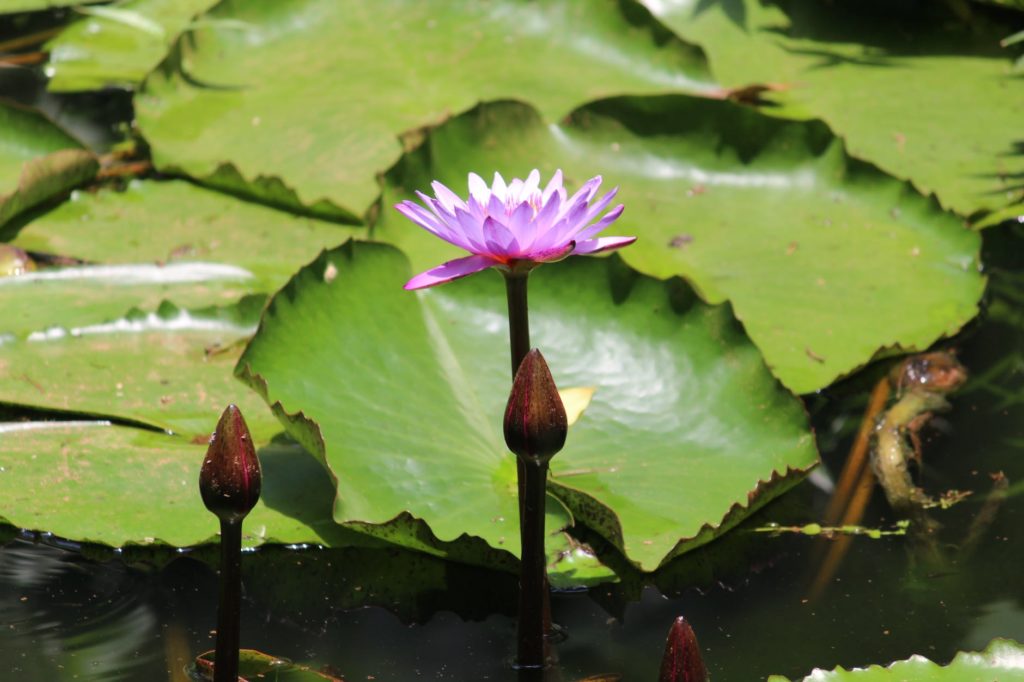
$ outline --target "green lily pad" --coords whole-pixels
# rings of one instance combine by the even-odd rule
[[[105,320],[75,328],[54,327],[22,338],[12,338],[0,346],[0,401],[37,408],[89,414],[150,425],[189,437],[210,435],[223,408],[230,403],[237,403],[247,418],[255,440],[262,443],[279,430],[259,398],[235,382],[230,369],[241,351],[242,341],[252,334],[264,298],[251,297],[234,306],[191,311],[166,303],[153,313],[134,311],[117,320]]]
[[[258,331],[238,363],[237,372],[265,395],[289,433],[327,464],[337,487],[334,518],[367,531],[404,513],[423,520],[442,542],[470,535],[511,552],[518,553],[515,466],[502,441],[500,424],[509,388],[504,293],[500,277],[490,272],[415,294],[401,290],[412,271],[402,253],[387,245],[349,242],[304,268],[269,304]],[[659,282],[632,272],[617,259],[576,259],[539,269],[531,278],[532,343],[542,348],[560,386],[597,386],[591,403],[571,430],[566,449],[554,459],[550,489],[578,520],[597,530],[646,570],[654,569],[665,557],[700,545],[790,486],[817,458],[801,405],[772,379],[756,350],[741,333],[727,308],[702,305],[681,281]]]
[[[50,78],[47,89],[58,92],[96,90],[111,86],[134,88],[163,60],[192,21],[220,0],[136,0],[88,10],[87,16],[71,25],[45,46],[50,55],[46,70]]]
[[[298,266],[311,260],[319,250],[364,233],[362,229],[343,226],[294,215],[244,201],[182,181],[154,182],[134,181],[123,191],[104,190],[94,193],[75,192],[69,200],[23,227],[11,244],[26,250],[58,254],[96,263],[115,264],[204,262],[236,266],[251,274],[248,291],[269,292],[281,287]],[[176,298],[181,305],[194,305]]]
[[[0,495],[4,501],[0,522],[35,531],[45,531],[77,542],[115,547],[136,545],[153,548],[192,547],[216,541],[218,522],[204,507],[198,491],[199,470],[207,447],[206,438],[185,439],[163,433],[93,421],[0,423]],[[273,442],[258,450],[263,476],[261,499],[245,521],[243,544],[248,547],[273,544],[322,546],[330,548],[389,548],[381,539],[336,524],[331,515],[335,491],[322,464],[292,442]],[[514,571],[517,565],[509,552],[492,550],[479,540],[463,539],[448,543],[439,542],[422,523],[403,517],[377,531],[379,537],[401,536],[407,546],[445,559]],[[562,531],[567,515],[562,511],[549,516],[548,563],[552,585],[568,588],[610,582],[616,576]],[[245,412],[251,427],[258,413]]]
[[[184,74],[152,74],[136,104],[140,127],[150,144],[157,167],[291,208],[356,221],[380,193],[375,177],[399,159],[402,134],[437,123],[484,100],[529,96],[549,120],[556,120],[581,102],[614,94],[706,91],[712,88],[701,53],[672,35],[638,3],[607,0],[555,0],[543,3],[507,0],[484,3],[451,3],[438,0],[380,0],[369,5],[359,0],[304,0],[285,3],[223,2],[208,15],[213,20],[230,19],[243,25],[216,23],[194,31],[182,47]]]
[[[51,123],[35,112],[0,104],[0,228],[16,215],[32,207],[58,196],[93,177],[98,167],[95,157],[77,142]]]
[[[854,682],[968,682],[1015,682],[1024,681],[1024,647],[1012,640],[996,639],[982,652],[961,652],[947,665],[940,665],[918,655],[883,667],[878,665],[850,670],[839,668],[832,671],[817,670],[810,676],[803,678],[803,682],[841,682],[847,680]],[[786,682],[786,678],[772,675],[768,682]]]
[[[216,517],[206,510],[198,493],[198,476],[207,445],[162,433],[99,422],[97,421],[0,423],[0,494],[4,500],[2,518],[17,527],[48,532],[81,542],[119,547],[127,544],[188,547],[216,541],[219,526]],[[318,463],[294,445],[268,445],[259,450],[264,479],[261,499],[243,525],[245,545],[308,543],[336,546],[380,546],[380,542],[337,526],[331,519],[332,486]]]
[[[39,11],[77,5],[93,4],[103,0],[5,0],[0,7],[0,15],[7,14],[15,14],[24,12]]]
[[[638,242],[620,253],[629,266],[656,277],[684,276],[710,304],[728,300],[775,375],[798,394],[818,390],[867,362],[883,348],[923,349],[944,335],[951,335],[975,315],[985,282],[978,270],[979,237],[910,187],[847,155],[840,141],[820,122],[795,122],[770,118],[728,102],[676,96],[652,99],[618,99],[595,103],[573,112],[566,124],[550,127],[527,105],[510,103],[483,106],[434,130],[422,148],[408,155],[387,176],[382,212],[372,236],[402,246],[418,272],[458,255],[458,250],[414,225],[390,207],[416,190],[427,190],[434,178],[465,195],[467,170],[523,177],[535,166],[548,174],[561,167],[576,184],[601,173],[607,186],[618,185],[626,211],[606,234],[639,235]]]
[[[236,199],[180,181],[163,182],[133,182],[123,191],[73,192],[71,199],[26,225],[11,243],[25,250],[55,254],[84,261],[89,265],[38,271],[25,276],[0,279],[0,307],[7,312],[0,321],[0,333],[21,337],[56,325],[69,329],[119,319],[128,309],[155,310],[163,300],[172,300],[182,308],[230,304],[251,293],[269,293],[284,284],[298,266],[314,258],[318,251],[364,231],[300,217]]]
[[[295,664],[285,659],[281,659],[256,650],[242,649],[239,653],[239,682],[254,682],[265,679],[272,679],[276,682],[321,682],[326,681],[345,682],[339,678],[314,671],[306,666]],[[200,680],[213,680],[215,656],[213,650],[198,656],[195,661],[195,667]]]
[[[981,15],[969,22],[953,22],[944,3],[909,4],[903,12],[890,5],[878,5],[881,15],[857,4],[827,4],[814,0],[797,0],[784,5],[747,0],[724,3],[668,3],[649,0],[645,3],[681,36],[705,47],[715,76],[730,87],[758,83],[783,84],[787,89],[769,96],[783,106],[765,110],[785,115],[822,117],[846,141],[851,155],[872,161],[894,176],[911,180],[922,193],[935,193],[943,205],[965,216],[979,217],[1014,203],[1024,203],[1024,153],[1019,123],[1024,119],[1024,88],[1013,70],[1013,53],[1000,47],[999,41],[1021,27],[1008,22],[1002,26]],[[964,115],[964,102],[970,102],[970,115]]]

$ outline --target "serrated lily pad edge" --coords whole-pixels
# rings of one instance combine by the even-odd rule
[[[787,467],[784,473],[774,469],[768,479],[759,479],[754,489],[747,492],[747,503],[734,502],[718,523],[705,522],[693,536],[680,538],[675,545],[661,560],[658,565],[650,568],[631,558],[625,549],[621,526],[614,511],[585,492],[559,482],[555,476],[548,479],[549,488],[569,509],[573,517],[585,524],[614,546],[630,564],[641,571],[653,573],[680,556],[703,546],[738,526],[746,518],[801,482],[821,461],[817,460],[805,468]],[[601,510],[601,517],[597,517],[587,511],[588,507]]]
[[[548,478],[548,494],[566,509],[573,523],[581,521],[611,543],[638,570],[652,573],[678,556],[704,545],[735,527],[745,518],[799,483],[821,460],[817,457],[805,468],[787,466],[784,473],[774,468],[768,479],[759,478],[754,488],[748,491],[746,504],[734,501],[718,523],[705,522],[694,536],[681,538],[656,566],[648,568],[626,555],[621,527],[614,511],[587,493],[561,483],[553,475]],[[404,541],[398,544],[441,557],[472,564],[507,567],[515,571],[519,558],[506,550],[494,548],[483,539],[465,532],[449,540],[440,540],[425,521],[404,511],[381,524],[355,520],[337,521],[340,525],[393,543],[394,535],[401,534],[404,538],[413,537],[420,542],[411,545]],[[252,369],[243,352],[234,371],[237,378],[259,394],[288,433],[323,465],[337,489],[338,478],[326,458],[326,445],[319,424],[300,410],[289,412],[280,401],[271,399],[267,380]],[[382,244],[397,248],[384,242],[351,238],[334,249],[324,249],[300,271],[323,259],[328,252],[346,248],[351,252],[357,242]],[[262,310],[255,337],[259,335],[271,307],[270,301]],[[586,512],[586,506],[599,509],[601,517]],[[274,295],[279,295],[291,287],[293,279]],[[494,562],[481,561],[480,550]]]
[[[897,672],[901,667],[919,664],[929,664],[937,668],[950,668],[960,663],[979,664],[986,665],[992,670],[1007,670],[1020,671],[1024,676],[1024,653],[1020,644],[1014,640],[1007,638],[997,638],[992,640],[986,648],[979,652],[959,651],[948,665],[940,665],[919,654],[914,654],[908,658],[883,665],[876,664],[863,668],[847,668],[837,667],[829,671],[817,668],[807,676],[796,681],[777,675],[770,676],[766,682],[825,682],[833,675],[841,673],[858,674],[880,671]]]
[[[58,197],[74,188],[94,178],[99,168],[99,164],[94,154],[84,149],[62,149],[28,161],[23,164],[17,187],[6,195],[0,194],[0,229],[14,217],[51,199]]]
[[[440,540],[425,521],[405,511],[382,523],[373,523],[357,520],[341,521],[335,520],[340,526],[414,550],[422,551],[433,556],[469,564],[512,571],[518,570],[519,560],[511,552],[493,547],[481,538],[465,533],[449,540]],[[317,459],[326,470],[337,491],[338,477],[326,461],[326,446],[319,425],[302,411],[288,412],[280,401],[270,399],[268,385],[265,379],[253,370],[249,364],[240,362],[235,371],[236,377],[258,393],[269,406],[286,431]],[[325,249],[313,262],[324,256]],[[400,536],[403,541],[396,541],[395,536]]]

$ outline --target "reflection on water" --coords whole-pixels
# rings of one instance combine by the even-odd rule
[[[0,551],[0,623],[4,624],[0,657],[3,673],[25,680],[52,680],[75,679],[105,681],[136,680],[141,675],[160,671],[161,656],[151,643],[157,641],[160,624],[146,585],[131,571],[118,564],[97,566],[72,553],[54,548],[17,542]]]
[[[939,567],[914,559],[906,537],[857,538],[827,590],[817,601],[809,599],[816,539],[798,535],[772,536],[747,530],[771,520],[795,525],[819,520],[828,496],[809,482],[766,508],[751,523],[642,581],[633,576],[590,592],[557,595],[553,602],[555,619],[569,634],[558,647],[559,666],[546,679],[571,682],[606,672],[639,681],[655,679],[666,631],[674,618],[683,613],[697,631],[713,680],[759,680],[774,672],[796,678],[816,667],[857,666],[920,654],[945,663],[960,649],[980,649],[995,635],[1024,641],[1024,587],[1017,568],[1024,560],[1024,486],[1024,457],[1024,313],[1024,279],[1019,268],[1004,271],[990,253],[993,297],[988,318],[958,340],[959,357],[971,372],[970,382],[952,398],[953,407],[925,437],[925,488],[974,490],[974,496],[946,511],[935,511],[947,562]],[[512,680],[515,578],[395,550],[293,551],[278,549],[246,554],[242,645],[332,670],[350,680]],[[128,568],[119,561],[93,562],[73,553],[20,540],[0,550],[0,678],[36,681],[180,680],[185,661],[212,646],[217,576],[206,564],[186,557],[158,567]],[[874,375],[861,379],[834,388],[811,404],[828,471],[838,471]],[[990,474],[1003,470],[1011,482],[1010,495],[970,557],[956,551],[992,484]],[[862,524],[888,527],[896,520],[877,491]],[[994,232],[985,242],[990,246],[1007,235]],[[1020,251],[1016,239],[1003,249]]]

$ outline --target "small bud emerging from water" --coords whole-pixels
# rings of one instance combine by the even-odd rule
[[[524,358],[516,373],[504,418],[504,431],[506,443],[510,450],[521,458],[538,463],[546,462],[563,448],[568,430],[566,412],[547,364],[539,350],[533,348]]]
[[[695,633],[685,618],[680,616],[674,622],[668,635],[659,675],[658,682],[707,682],[708,676],[700,651]]]
[[[236,522],[245,517],[257,502],[261,489],[261,473],[259,463],[249,431],[240,410],[234,405],[229,405],[222,414],[211,440],[200,474],[200,490],[205,506],[223,521]]]

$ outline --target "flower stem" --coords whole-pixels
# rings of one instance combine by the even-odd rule
[[[547,463],[522,462],[525,473],[525,497],[521,499],[523,506],[521,529],[521,543],[522,547],[518,629],[517,633],[518,645],[517,663],[520,668],[541,668],[545,665],[546,601],[548,590],[545,569],[544,529],[545,516]]]
[[[538,547],[541,582],[536,589],[531,588],[521,579],[519,613],[520,630],[519,639],[519,666],[525,665],[523,658],[523,622],[534,615],[524,611],[524,604],[529,600],[540,600],[541,628],[541,642],[532,646],[540,649],[539,664],[543,665],[545,647],[543,638],[551,628],[551,614],[550,595],[546,573],[543,526],[546,497],[546,464],[539,485],[539,492],[528,490],[527,483],[530,473],[524,461],[517,456],[517,481],[521,537],[523,538],[522,575],[527,574],[526,546]],[[511,370],[513,381],[521,363],[531,349],[528,307],[528,272],[512,273],[504,272],[506,287],[509,327]],[[531,526],[525,515],[525,501],[532,495],[539,496],[540,529],[534,539],[524,540]]]
[[[527,288],[529,272],[524,273],[503,273],[505,277],[509,323],[510,352],[511,356],[511,373],[514,382],[517,370],[530,349],[530,339]],[[523,462],[517,457],[517,472],[520,524],[523,520],[524,482],[525,475]]]
[[[239,657],[240,602],[241,580],[240,574],[242,527],[241,520],[233,521],[221,520],[221,553],[220,598],[218,610],[215,662],[214,682],[238,682]]]
[[[508,310],[511,359],[511,372],[513,379],[523,359],[530,350],[530,337],[527,294],[528,273],[505,273]]]

